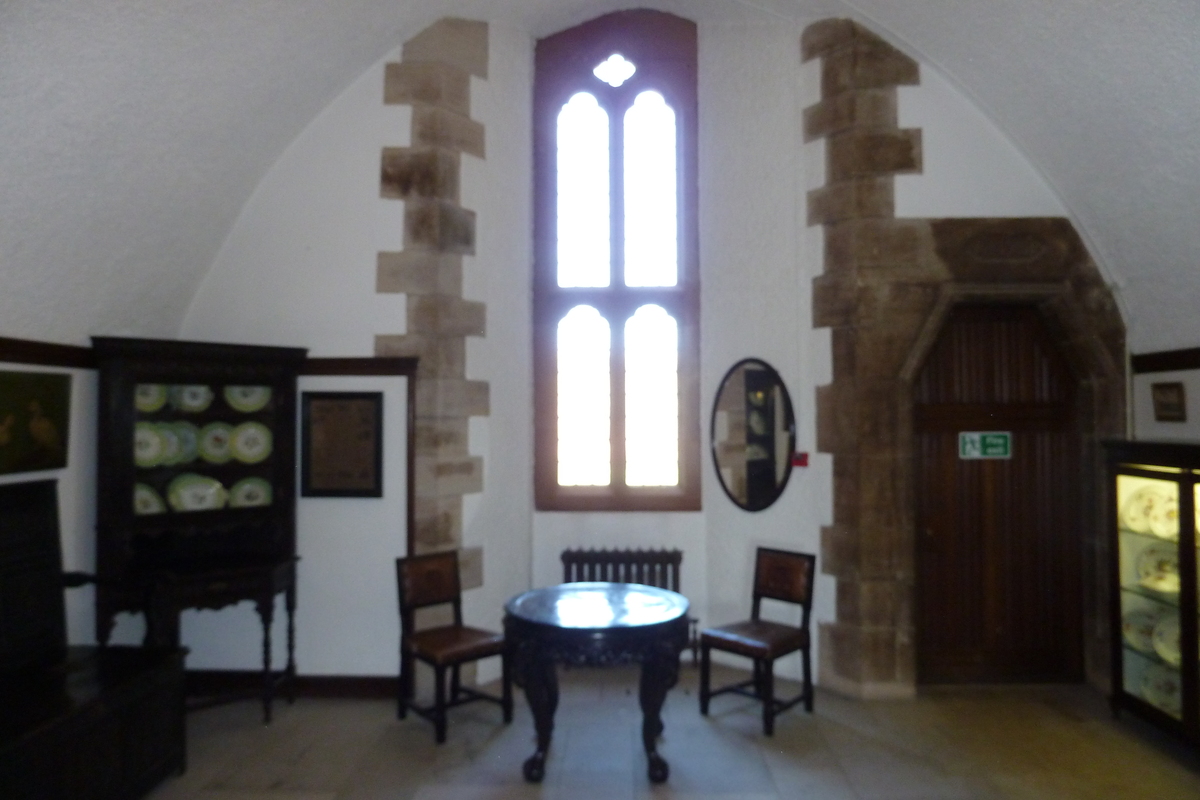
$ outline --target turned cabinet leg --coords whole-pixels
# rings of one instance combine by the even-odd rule
[[[262,646],[263,669],[262,682],[262,699],[264,718],[264,724],[268,724],[272,721],[273,678],[271,668],[271,630],[273,619],[274,595],[258,600],[257,608],[262,624],[263,631]]]

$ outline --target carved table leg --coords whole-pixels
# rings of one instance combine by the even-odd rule
[[[273,620],[274,596],[269,593],[266,597],[260,598],[256,604],[263,628],[263,657],[262,700],[264,715],[264,724],[270,724],[272,717],[272,706],[274,683],[271,668],[271,629]]]
[[[646,654],[642,662],[639,690],[639,701],[643,714],[643,742],[648,760],[648,778],[653,783],[664,783],[669,775],[669,767],[666,761],[657,751],[657,741],[664,728],[660,713],[667,693],[677,682],[679,670],[679,650],[669,645],[656,646]]]
[[[516,655],[516,673],[518,684],[523,687],[535,724],[537,745],[535,753],[523,763],[523,775],[528,782],[541,782],[544,776],[545,762],[552,736],[555,714],[559,698],[555,664],[552,656],[535,643],[526,641],[518,645]]]

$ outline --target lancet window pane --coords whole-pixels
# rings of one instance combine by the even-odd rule
[[[624,278],[626,286],[641,287],[676,286],[678,279],[678,253],[676,116],[659,92],[643,91],[624,116],[624,215],[625,259]]]
[[[659,305],[643,305],[627,321],[625,329],[626,483],[631,486],[676,486],[679,482],[679,441],[678,323]]]
[[[559,323],[557,333],[557,356],[558,484],[564,486],[607,486],[611,483],[610,409],[610,359],[611,337],[609,324],[594,307],[582,305],[572,308]]]
[[[559,113],[557,123],[557,282],[559,287],[606,287],[610,285],[610,197],[609,174],[609,117],[592,94],[581,92],[572,96]]]

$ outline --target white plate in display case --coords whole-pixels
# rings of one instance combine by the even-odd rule
[[[223,464],[229,461],[231,457],[230,443],[232,436],[232,426],[222,422],[215,422],[204,426],[199,433],[198,451],[200,456],[204,461],[215,464]]]
[[[181,411],[191,413],[198,413],[207,410],[213,401],[214,393],[208,385],[175,385],[170,388],[170,397],[172,406]]]
[[[1179,619],[1176,614],[1165,614],[1156,624],[1152,633],[1152,643],[1154,652],[1165,662],[1176,667],[1181,666],[1182,656],[1180,638],[1181,633]]]
[[[272,488],[269,482],[262,478],[250,477],[239,481],[231,487],[229,495],[229,506],[238,508],[266,506],[271,504],[273,495]]]
[[[1142,677],[1140,689],[1143,699],[1171,716],[1178,718],[1182,717],[1182,690],[1179,672],[1163,665],[1153,664],[1147,667]]]
[[[163,443],[163,450],[160,465],[171,466],[180,463],[182,454],[182,444],[172,423],[156,423],[155,427]]]
[[[166,445],[159,431],[157,424],[149,422],[137,422],[134,427],[134,439],[133,444],[135,465],[141,468],[151,468],[161,464],[166,450]]]
[[[139,384],[135,386],[134,401],[136,410],[145,413],[151,413],[161,410],[166,404],[168,397],[168,390],[165,384]]]
[[[1122,615],[1122,635],[1127,644],[1134,649],[1145,654],[1153,654],[1155,651],[1153,639],[1155,628],[1160,620],[1161,614],[1149,609],[1142,608],[1129,611]]]
[[[1154,505],[1149,516],[1149,527],[1150,533],[1159,538],[1175,542],[1179,537],[1179,509],[1177,499],[1173,496],[1167,495]]]
[[[150,486],[140,482],[134,484],[134,493],[133,502],[135,515],[141,516],[158,514],[167,512],[167,507],[161,496]]]
[[[271,387],[254,385],[229,385],[224,388],[223,394],[228,405],[239,412],[250,413],[261,410],[269,403],[272,395]]]
[[[251,464],[261,462],[271,454],[273,446],[271,430],[261,423],[253,422],[247,422],[236,426],[232,432],[230,448],[233,457],[241,462]]]
[[[1166,506],[1173,505],[1175,509],[1174,516],[1174,535],[1178,537],[1178,511],[1177,504],[1165,488],[1152,484],[1145,484],[1131,493],[1122,501],[1118,512],[1121,524],[1124,528],[1137,533],[1153,533],[1162,537],[1152,529],[1156,519],[1159,529],[1169,530],[1170,514],[1164,510]]]
[[[168,486],[168,502],[173,510],[180,512],[188,512],[219,509],[225,506],[228,494],[224,486],[216,479],[193,473],[184,473],[175,477]]]
[[[1165,544],[1152,544],[1142,550],[1135,561],[1139,584],[1148,589],[1167,594],[1178,594],[1180,589],[1179,565],[1176,546]]]

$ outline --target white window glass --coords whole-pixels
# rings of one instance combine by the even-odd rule
[[[679,426],[678,355],[678,323],[661,306],[645,305],[638,309],[625,325],[626,483],[631,486],[674,486],[679,484],[678,430]]]
[[[639,94],[624,117],[624,187],[625,285],[636,287],[676,286],[678,280],[677,253],[677,182],[676,121],[674,112],[658,92],[648,91]]]
[[[609,175],[609,115],[588,92],[574,94],[559,112],[557,123],[557,282],[560,287],[606,287],[610,285],[610,198]]]
[[[597,78],[615,88],[620,86],[636,73],[636,66],[618,53],[614,53],[603,62],[594,68],[593,73]]]
[[[610,355],[611,339],[609,323],[592,306],[576,306],[559,321],[557,336],[558,464],[558,484],[565,486],[605,486],[611,483],[610,413]]]

